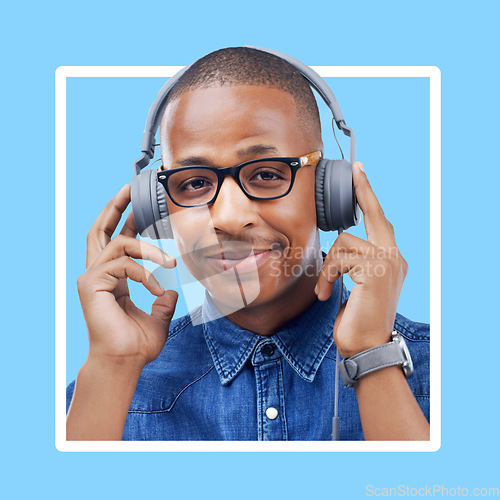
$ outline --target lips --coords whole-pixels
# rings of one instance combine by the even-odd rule
[[[261,265],[271,256],[272,252],[270,249],[254,249],[256,250],[244,251],[225,251],[215,255],[208,256],[207,258],[208,262],[220,272],[222,272],[235,267],[238,273],[244,273],[254,271]]]
[[[267,248],[263,249],[254,249],[250,248],[234,249],[222,249],[218,252],[211,255],[207,255],[207,258],[221,259],[230,260],[242,260],[252,255],[255,255],[271,250]]]

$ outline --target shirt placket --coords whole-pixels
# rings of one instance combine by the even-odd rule
[[[273,342],[265,341],[257,344],[251,360],[254,368],[255,374],[257,397],[257,414],[258,440],[288,440],[283,381],[283,358]]]

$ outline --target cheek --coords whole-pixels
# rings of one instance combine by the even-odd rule
[[[194,278],[200,281],[206,277],[206,275],[201,267],[196,254],[194,251],[200,247],[200,237],[208,244],[213,244],[216,240],[215,233],[211,224],[208,210],[203,207],[196,209],[192,208],[188,209],[184,209],[169,202],[168,206],[170,221],[176,246],[183,264]]]
[[[190,208],[185,209],[174,204],[169,200],[168,203],[169,216],[176,244],[181,254],[187,254],[192,251],[200,237],[203,229],[204,232],[210,231],[210,227],[214,233],[209,211],[207,207]]]
[[[295,184],[290,194],[283,199],[277,200],[275,205],[269,206],[265,216],[266,221],[275,229],[286,236],[288,240],[288,245],[293,248],[302,247],[303,250],[310,242],[317,229],[317,221],[315,199],[315,192],[313,182],[303,182]]]

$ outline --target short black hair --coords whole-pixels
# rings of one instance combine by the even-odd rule
[[[248,85],[264,86],[285,91],[292,95],[296,103],[298,116],[305,134],[321,143],[321,126],[318,106],[310,85],[297,69],[286,61],[272,54],[247,47],[229,47],[212,52],[198,60],[184,73],[175,85],[167,100],[167,104],[184,93],[191,90],[225,86]]]

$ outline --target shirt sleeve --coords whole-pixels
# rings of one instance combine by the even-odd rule
[[[413,362],[414,370],[413,375],[408,379],[408,383],[415,397],[428,421],[430,420],[430,333],[431,328],[429,324],[416,322],[412,321],[398,313],[396,316],[395,329],[402,334],[405,340]]]
[[[67,414],[72,400],[74,389],[75,384],[75,380],[74,380],[67,386],[66,393],[66,414]]]

